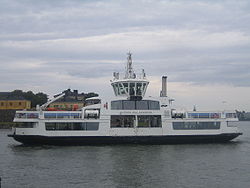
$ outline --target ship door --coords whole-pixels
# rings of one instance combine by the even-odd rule
[[[136,116],[134,115],[111,115],[111,124],[110,133],[109,131],[110,136],[130,136],[137,135],[138,129],[137,131]]]
[[[134,135],[137,136],[138,134],[138,122],[137,124],[138,120],[137,122],[137,116],[135,116],[134,123]]]

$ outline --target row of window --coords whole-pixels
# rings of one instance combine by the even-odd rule
[[[136,101],[128,100],[118,100],[116,101],[111,101],[111,110],[160,110],[160,106],[159,101],[145,100]]]
[[[49,119],[68,119],[66,118],[73,119],[77,119],[81,118],[81,113],[44,113],[44,118]]]
[[[226,118],[237,118],[237,114],[235,113],[226,113]]]
[[[111,117],[111,128],[120,128],[118,127],[125,128],[131,128],[136,126],[136,116],[130,115],[124,115],[122,116],[118,115],[114,115],[112,116]],[[159,115],[149,115],[151,116],[145,115],[140,115],[142,116],[137,116],[137,126],[140,127],[162,127],[161,120],[161,116]]]
[[[147,84],[148,83],[135,82],[131,82],[129,83],[125,82],[123,83],[113,83],[112,85],[116,96],[118,95],[122,95],[139,96],[143,95],[144,91],[146,90]]]
[[[17,124],[16,122],[16,127],[21,128],[35,128],[37,124],[37,122],[18,122]]]
[[[3,102],[0,103],[1,106],[5,106],[7,104]],[[9,102],[9,105],[12,106],[14,104],[11,102]],[[18,102],[18,105],[21,106],[22,104],[22,102]]]
[[[70,131],[78,130],[91,131],[95,131],[99,129],[99,122],[66,122],[68,123],[62,122],[46,122],[45,124],[46,130],[50,131],[65,130]],[[176,130],[203,130],[220,129],[220,122],[173,122],[173,129]],[[122,116],[114,115],[115,116],[111,116],[111,128],[132,128],[136,126],[136,116],[130,115],[126,115]],[[161,117],[160,115],[142,116],[144,115],[140,116],[137,116],[137,127],[140,128],[161,127],[162,127]],[[24,123],[19,123],[18,122],[17,127],[22,128],[32,128],[36,127],[37,122],[26,122]]]
[[[220,122],[173,122],[173,129],[176,130],[194,130],[211,129],[220,129]]]
[[[61,131],[66,130],[64,131],[73,130],[78,130],[91,131],[98,130],[99,128],[99,122],[75,122],[63,123],[55,122],[51,123],[51,122],[49,123],[45,123],[46,130],[51,131],[55,131],[59,130]]]

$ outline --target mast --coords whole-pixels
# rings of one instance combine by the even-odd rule
[[[136,76],[133,69],[132,64],[132,56],[131,58],[132,54],[133,53],[128,52],[130,53],[127,53],[128,57],[127,58],[127,65],[125,73],[125,77],[123,78],[128,79],[134,79]]]
[[[114,77],[112,81],[111,79],[111,84],[113,88],[115,95],[118,96],[127,97],[127,99],[132,100],[140,100],[144,97],[147,87],[149,83],[147,79],[146,80],[146,75],[144,70],[143,69],[141,75],[137,76],[132,66],[132,53],[128,52],[130,53],[127,53],[127,65],[126,65],[124,77],[121,80],[118,72],[114,72],[113,75]]]

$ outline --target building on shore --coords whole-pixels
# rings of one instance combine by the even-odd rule
[[[27,100],[20,96],[13,96],[12,97],[11,92],[0,92],[0,110],[13,110],[30,109],[31,107],[31,101]]]

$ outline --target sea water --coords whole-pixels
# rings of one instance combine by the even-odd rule
[[[125,145],[103,146],[70,146],[66,147],[58,146],[38,146],[34,147],[22,145],[6,135],[10,133],[10,130],[0,130],[0,173],[2,188],[29,187],[41,188],[50,187],[68,187],[72,188],[93,187],[170,187],[178,188],[187,187],[193,188],[200,187],[238,188],[236,187],[245,188],[250,187],[250,122],[239,122],[238,126],[244,134],[231,142],[219,144],[194,144],[172,145]]]

